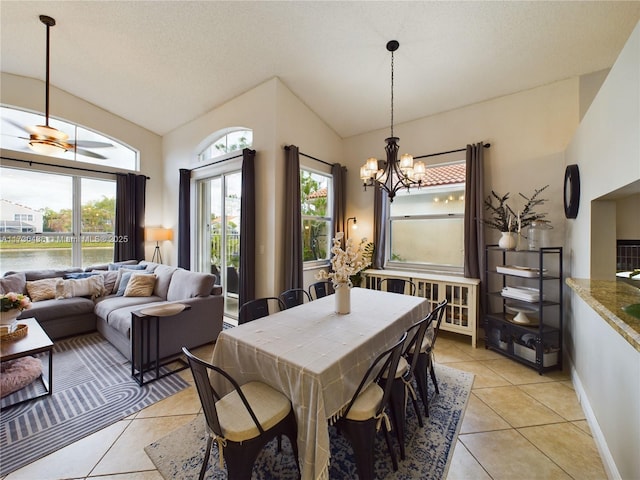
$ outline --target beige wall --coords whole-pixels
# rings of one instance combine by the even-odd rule
[[[176,179],[166,189],[163,199],[166,221],[177,227],[178,199],[178,168],[192,168],[197,154],[212,133],[227,127],[239,125],[253,129],[253,147],[256,151],[257,196],[256,253],[256,293],[259,297],[281,293],[283,284],[282,259],[282,247],[284,195],[283,187],[284,169],[284,145],[296,144],[300,151],[329,162],[339,162],[342,150],[341,139],[305,105],[287,89],[279,79],[274,78],[164,136],[165,176]],[[301,162],[322,170],[322,165],[302,158]],[[170,259],[173,265],[178,261],[175,248]]]
[[[511,203],[515,209],[524,204],[517,192],[529,195],[537,188],[550,184],[542,197],[549,200],[539,210],[545,212],[554,227],[549,238],[553,245],[563,245],[565,223],[563,205],[564,151],[578,125],[578,79],[574,78],[395,126],[395,133],[400,139],[401,153],[409,152],[416,156],[462,148],[467,144],[481,141],[491,144],[491,148],[485,151],[485,193],[489,193],[492,189],[501,194],[511,193]],[[364,193],[359,178],[359,168],[369,156],[384,158],[384,140],[389,134],[389,130],[381,130],[345,139],[345,155],[349,166],[348,185],[349,216],[358,216],[359,234],[371,238],[373,216],[373,193],[370,188]],[[464,159],[464,152],[426,159],[431,163]],[[500,234],[493,230],[487,230],[487,242],[497,242]]]
[[[566,164],[578,164],[580,170],[581,188],[580,208],[577,218],[568,222],[566,255],[571,259],[570,276],[580,278],[608,276],[614,280],[615,260],[602,262],[602,257],[610,257],[615,250],[616,201],[607,197],[613,192],[625,191],[631,196],[628,186],[640,186],[640,65],[640,22],[621,53],[583,119],[566,153]],[[577,295],[571,294],[567,305],[565,342],[572,366],[572,375],[593,433],[611,478],[640,478],[640,461],[637,449],[640,439],[640,354]]]
[[[640,240],[640,194],[636,194],[627,196],[616,201],[616,238],[623,240]]]
[[[162,211],[162,199],[165,186],[164,173],[162,167],[162,141],[161,137],[141,127],[55,87],[51,86],[50,91],[50,116],[67,120],[99,132],[125,143],[140,152],[140,172],[152,178],[147,182],[146,199],[146,224],[150,226],[161,224],[163,218]],[[1,72],[0,83],[0,103],[39,112],[43,112],[45,87],[44,82],[34,79]],[[30,158],[41,161],[41,157],[27,153],[21,153],[19,158]],[[154,244],[146,245],[146,257],[151,260]],[[73,164],[77,162],[56,161],[57,164]],[[85,165],[86,167],[101,170],[100,166],[92,165]]]

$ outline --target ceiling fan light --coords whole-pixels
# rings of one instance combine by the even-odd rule
[[[38,125],[31,128],[33,134],[39,137],[53,140],[57,141],[66,142],[69,137],[67,134],[61,131],[47,125]]]
[[[36,139],[32,139],[29,143],[29,147],[35,152],[41,155],[53,156],[57,156],[62,154],[67,151],[63,146],[57,143],[48,140]]]

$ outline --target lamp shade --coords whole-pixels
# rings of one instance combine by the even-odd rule
[[[172,229],[161,227],[146,227],[145,230],[145,241],[152,241],[159,242],[161,241],[172,240]]]

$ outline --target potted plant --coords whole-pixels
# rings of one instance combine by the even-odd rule
[[[547,199],[540,198],[540,194],[550,185],[547,185],[539,189],[535,189],[533,194],[529,197],[521,193],[518,194],[526,200],[523,210],[514,211],[507,201],[509,199],[510,193],[501,196],[492,190],[491,193],[484,202],[486,208],[490,213],[490,218],[483,220],[484,224],[501,232],[502,236],[499,242],[499,246],[503,248],[512,249],[516,247],[517,243],[514,233],[521,234],[523,228],[527,227],[533,222],[541,219],[545,217],[546,213],[536,213],[535,208],[543,204]]]

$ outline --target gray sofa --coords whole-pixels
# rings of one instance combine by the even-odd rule
[[[32,308],[22,312],[20,318],[35,317],[50,337],[56,339],[97,330],[129,360],[135,359],[138,366],[139,352],[133,350],[131,343],[132,312],[149,307],[172,303],[184,303],[190,307],[171,317],[162,318],[160,322],[160,359],[168,358],[179,354],[183,346],[192,348],[214,341],[222,329],[223,319],[223,299],[220,287],[215,285],[216,275],[188,271],[183,269],[147,262],[130,261],[117,265],[122,271],[108,270],[106,265],[90,268],[91,272],[86,272],[79,268],[56,270],[36,270],[20,272],[7,272],[0,281],[0,288],[3,292],[16,291],[27,294],[42,283],[50,285],[53,281],[34,283],[38,280],[56,279],[57,297],[32,302]],[[114,277],[135,276],[139,274],[154,274],[153,290],[146,296],[127,296],[112,287]],[[103,276],[99,284],[106,286],[100,292],[98,287],[89,292],[77,290],[88,295],[73,295],[73,289],[61,290],[63,284],[67,287],[77,277],[99,276]],[[151,340],[155,345],[155,334],[154,329]]]

